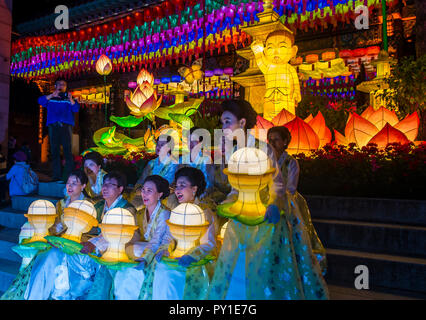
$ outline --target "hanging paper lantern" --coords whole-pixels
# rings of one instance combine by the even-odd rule
[[[420,123],[420,120],[417,111],[416,111],[402,120],[397,124],[393,127],[396,129],[400,131],[405,134],[405,135],[409,140],[414,142],[417,137]]]
[[[215,69],[214,70],[214,75],[219,76],[221,76],[224,72],[224,70],[219,68]]]
[[[191,203],[182,203],[171,211],[169,220],[166,221],[168,225],[171,234],[177,241],[176,247],[172,254],[172,258],[178,258],[186,254],[190,250],[194,248],[201,237],[208,227],[209,223],[206,219],[204,212],[199,206]]]
[[[345,50],[340,50],[339,55],[339,57],[344,59],[351,58],[352,56],[352,51],[347,49],[343,49]]]
[[[296,116],[295,119],[285,125],[289,130],[292,136],[292,139],[289,145],[287,150],[289,154],[297,154],[303,152],[309,152],[312,150],[318,150],[320,143],[318,136],[310,126],[306,122]]]
[[[367,120],[363,118],[355,113],[353,113],[350,118],[346,126],[345,131],[345,136],[349,143],[355,142],[358,147],[362,147],[366,145],[371,139],[374,136],[378,133],[377,127]]]
[[[319,59],[317,54],[310,54],[305,57],[305,61],[310,64],[312,64],[316,62],[318,62]]]
[[[100,75],[105,76],[109,75],[112,71],[112,63],[110,59],[105,55],[101,55],[99,59],[97,60],[96,65],[96,70]]]
[[[129,81],[128,86],[129,88],[134,89],[138,86],[138,83],[136,82],[132,82],[134,81],[130,82]]]
[[[366,53],[368,55],[378,55],[380,51],[380,47],[378,46],[372,46],[367,48]]]
[[[397,129],[393,128],[389,123],[386,123],[386,124],[381,131],[374,136],[369,142],[370,143],[375,143],[380,148],[384,148],[390,143],[397,143],[406,144],[410,142],[407,138],[402,132]]]
[[[228,68],[224,68],[223,73],[224,71],[224,74],[232,76],[233,74],[233,68],[229,67]]]
[[[334,51],[330,51],[322,53],[322,59],[323,61],[327,61],[335,59],[336,55]]]

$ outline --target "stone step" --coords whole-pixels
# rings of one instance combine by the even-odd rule
[[[3,259],[0,258],[0,291],[4,292],[8,289],[18,273],[21,263]]]
[[[16,253],[11,248],[18,244],[18,240],[20,231],[20,229],[15,229],[0,227],[0,256],[2,259],[20,262],[22,261],[22,258]]]
[[[345,249],[381,253],[394,254],[404,256],[409,256],[426,257],[426,227],[421,227],[365,222],[318,219],[312,219],[319,237],[326,248]]]
[[[383,199],[363,198],[350,198],[338,197],[316,196],[305,196],[311,212],[312,218],[350,220],[385,223],[392,223],[419,226],[426,226],[426,201],[414,200]]]
[[[57,197],[52,197],[36,195],[28,195],[26,196],[16,196],[12,197],[12,207],[13,209],[22,211],[27,212],[28,209],[32,202],[33,202],[37,200],[46,200],[51,201],[56,206],[56,202],[61,198]]]
[[[20,229],[24,223],[28,222],[27,218],[23,215],[27,212],[23,211],[15,210],[11,207],[6,207],[8,208],[0,209],[0,226],[1,226],[14,229]]]
[[[38,194],[41,196],[59,198],[63,198],[64,196],[64,191],[66,187],[65,184],[61,184],[54,182],[41,182],[39,183]]]
[[[426,259],[405,257],[390,255],[334,249],[327,249],[327,253],[328,269],[326,277],[327,284],[337,285],[354,288],[355,278],[360,275],[355,273],[355,268],[360,265],[367,266],[369,274],[369,290],[377,292],[382,292],[420,299],[426,299]]]

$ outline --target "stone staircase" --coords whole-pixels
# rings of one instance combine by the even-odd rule
[[[40,182],[37,194],[22,196],[12,197],[12,203],[10,207],[0,208],[0,296],[7,290],[17,274],[22,261],[21,257],[12,250],[12,247],[17,245],[21,226],[28,220],[23,214],[27,213],[28,208],[33,201],[40,199],[50,200],[54,205],[59,199],[63,197],[64,184]]]
[[[321,196],[306,196],[311,213],[312,219],[318,234],[327,250],[328,266],[327,283],[350,289],[355,289],[354,284],[356,276],[355,269],[358,265],[368,266],[370,291],[378,292],[419,299],[426,299],[426,201],[381,199],[325,197]]]

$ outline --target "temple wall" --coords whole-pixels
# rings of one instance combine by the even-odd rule
[[[3,154],[7,153],[8,128],[9,112],[10,80],[10,64],[11,42],[12,20],[12,0],[0,0],[0,142],[3,146]]]

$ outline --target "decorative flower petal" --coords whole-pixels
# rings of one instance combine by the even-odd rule
[[[368,120],[368,117],[375,112],[374,108],[371,106],[368,107],[368,108],[364,110],[365,111],[361,114],[361,118],[362,117],[367,120]]]
[[[410,141],[414,141],[416,138],[418,134],[418,132],[420,121],[419,117],[417,112],[412,113],[414,114],[409,115],[394,126],[395,129],[397,129],[406,135],[406,136]]]
[[[399,121],[397,116],[396,116],[395,112],[381,106],[381,107],[368,116],[366,119],[376,126],[378,130],[380,130],[388,123],[392,126],[396,125]]]
[[[366,145],[373,136],[377,134],[379,130],[372,123],[355,113],[353,113],[350,117],[345,129],[345,136],[349,143],[353,142],[357,144],[358,147],[362,147]]]
[[[339,131],[334,130],[335,136],[335,140],[338,145],[347,145],[349,144],[345,136],[344,136],[338,132]]]
[[[307,152],[318,149],[320,144],[320,141],[317,134],[314,131],[307,123],[300,118],[296,117],[295,119],[285,125],[289,130],[291,134],[292,138],[287,150],[291,154],[295,154],[303,152]]]
[[[398,143],[398,142],[402,144],[410,143],[410,142],[407,138],[402,132],[397,129],[393,128],[389,123],[387,123],[382,130],[373,137],[369,142],[370,143],[376,143],[379,148],[384,148],[390,143]]]
[[[267,140],[267,131],[275,125],[271,122],[258,115],[257,118],[257,122],[255,126],[251,131],[251,135],[252,133],[256,138],[260,140],[265,141]]]
[[[332,137],[331,132],[327,126],[326,125],[325,120],[321,112],[319,111],[316,117],[314,118],[308,123],[311,127],[317,134],[320,140],[320,147],[322,147],[331,142]]]
[[[285,109],[284,109],[274,117],[271,122],[276,126],[283,126],[294,119],[296,116]]]

